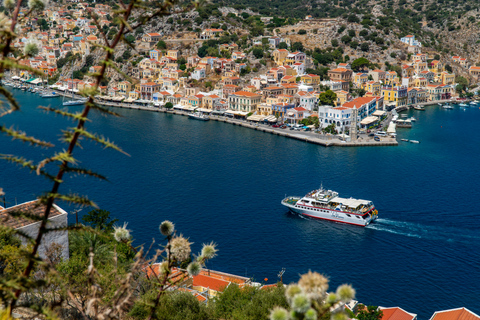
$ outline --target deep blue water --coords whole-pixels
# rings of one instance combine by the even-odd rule
[[[111,211],[113,216],[128,223],[137,244],[149,244],[153,238],[160,240],[158,224],[165,219],[173,220],[179,232],[190,237],[196,253],[205,242],[215,241],[219,248],[219,256],[209,263],[209,268],[276,282],[279,269],[286,268],[284,279],[286,283],[298,280],[298,275],[311,269],[328,275],[332,289],[343,283],[350,283],[357,289],[357,297],[362,303],[385,306],[399,306],[418,315],[423,320],[430,318],[434,311],[464,306],[480,314],[478,294],[480,279],[479,188],[480,176],[478,132],[479,108],[445,110],[433,105],[425,111],[410,111],[417,119],[413,129],[398,129],[399,138],[421,140],[420,144],[400,142],[399,147],[326,148],[214,121],[202,122],[179,116],[131,110],[117,110],[124,117],[112,118],[93,113],[87,128],[103,134],[121,146],[130,157],[83,141],[84,149],[75,154],[82,164],[108,176],[109,183],[89,178],[68,178],[61,191],[88,194],[101,208]],[[347,196],[372,200],[379,210],[379,221],[365,228],[303,218],[289,214],[279,203],[285,195],[302,195],[321,185]],[[73,124],[61,117],[49,115],[35,108],[40,103],[60,106],[60,100],[41,99],[31,93],[16,93],[23,107],[22,111],[5,117],[0,122],[55,143],[61,149],[59,129]],[[4,188],[9,205],[30,200],[50,186],[45,180],[5,162],[0,162],[0,187]],[[25,155],[36,160],[51,154],[51,150],[28,147],[0,136],[0,153]]]

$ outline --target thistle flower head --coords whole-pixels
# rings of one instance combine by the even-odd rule
[[[328,280],[322,275],[316,272],[309,272],[303,275],[302,275],[298,283],[303,292],[313,299],[318,299],[324,297],[325,293],[328,288]]]
[[[347,315],[343,312],[337,312],[333,314],[332,315],[331,319],[334,320],[348,320],[348,319]]]
[[[289,299],[293,299],[294,296],[302,292],[301,288],[297,285],[295,284],[293,284],[288,286],[285,292],[287,298]]]
[[[119,226],[114,227],[114,231],[113,234],[116,241],[121,242],[125,242],[129,241],[131,237],[130,232],[130,231],[126,229],[127,225],[127,223],[124,223],[123,227],[117,227]]]
[[[36,10],[41,11],[45,9],[48,6],[49,0],[29,0],[28,3],[28,7],[32,10]]]
[[[216,249],[216,244],[212,242],[209,244],[203,244],[203,247],[201,252],[201,256],[207,260],[214,258],[216,255],[216,251],[217,253],[218,249]]]
[[[175,225],[170,221],[168,220],[166,220],[162,222],[159,227],[160,233],[165,236],[169,236],[172,235],[175,229]]]
[[[310,308],[305,314],[304,320],[317,320],[317,312],[312,308]]]
[[[289,318],[289,314],[287,310],[281,307],[276,307],[271,311],[270,316],[270,320],[288,320]]]
[[[187,260],[190,256],[191,250],[190,245],[193,243],[191,243],[185,238],[181,235],[172,239],[170,243],[170,252],[173,258],[179,262],[182,262]]]
[[[330,304],[331,305],[335,304],[338,300],[337,295],[334,293],[332,293],[327,296],[326,303]]]
[[[13,0],[3,0],[3,6],[8,10],[10,10],[14,8],[15,6],[15,1]]]
[[[339,286],[336,291],[336,294],[341,301],[346,302],[347,302],[355,298],[355,290],[351,287],[353,286],[345,284],[340,286]]]
[[[309,298],[306,294],[302,293],[299,293],[292,298],[291,305],[293,310],[299,313],[304,313],[308,310],[310,309],[311,303]]]
[[[32,57],[37,55],[39,52],[42,45],[41,42],[33,37],[29,37],[26,41],[24,47],[24,55]]]
[[[187,272],[192,276],[195,276],[199,274],[202,268],[200,264],[200,263],[194,261],[189,264],[187,268]]]

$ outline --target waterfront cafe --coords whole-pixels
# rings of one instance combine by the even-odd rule
[[[245,119],[246,116],[249,112],[244,111],[228,110],[224,113],[229,117],[230,117],[238,119]]]
[[[379,120],[379,118],[375,116],[369,116],[365,118],[360,122],[361,129],[362,128],[367,128],[373,126],[377,124]]]

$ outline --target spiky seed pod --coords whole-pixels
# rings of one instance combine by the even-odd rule
[[[179,262],[181,262],[185,261],[190,258],[191,249],[190,247],[191,243],[185,238],[181,235],[172,239],[170,243],[170,252],[173,258]]]
[[[302,292],[301,288],[297,285],[296,284],[292,284],[287,287],[285,293],[287,298],[291,300],[296,295]]]
[[[172,235],[175,229],[175,225],[170,221],[169,220],[165,220],[160,224],[159,229],[160,233],[165,236],[169,236]]]
[[[29,0],[28,3],[29,8],[33,10],[41,11],[45,9],[48,5],[49,0]]]
[[[281,307],[276,307],[271,311],[270,316],[270,320],[287,320],[290,318],[287,310]]]
[[[309,309],[311,305],[311,301],[307,295],[303,293],[299,293],[293,297],[291,305],[294,311],[298,312],[299,313],[304,313]]]
[[[341,301],[346,302],[347,302],[355,298],[355,291],[352,287],[351,285],[345,284],[340,286],[339,286],[336,291],[336,294]]]
[[[214,258],[216,256],[216,252],[218,251],[216,248],[216,244],[212,242],[209,244],[203,244],[202,253],[201,251],[201,256],[207,260]]]
[[[128,224],[126,223],[124,223],[123,227],[114,227],[114,231],[113,234],[116,241],[121,242],[128,242],[130,239],[131,238],[130,231],[126,229],[126,228]]]
[[[332,293],[327,296],[326,303],[330,304],[331,305],[335,304],[338,300],[337,295],[333,293]]]
[[[15,6],[15,1],[13,0],[3,0],[3,6],[8,10],[10,10],[14,8]]]
[[[309,271],[308,273],[302,275],[298,283],[299,286],[305,294],[306,293],[311,299],[319,299],[324,297],[326,292],[328,288],[328,279],[322,275],[316,272]]]
[[[201,272],[202,268],[200,264],[200,263],[194,261],[189,264],[187,268],[187,273],[188,271],[189,275],[194,276],[198,275]]]
[[[304,320],[317,320],[317,314],[316,310],[315,310],[312,308],[310,308],[305,314]]]
[[[331,319],[334,320],[348,320],[348,316],[343,312],[337,312],[333,314],[332,315]]]

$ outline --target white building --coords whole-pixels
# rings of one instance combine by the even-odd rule
[[[352,114],[352,109],[347,107],[335,107],[327,105],[323,105],[318,107],[318,116],[320,124],[320,128],[324,128],[332,124],[335,124],[336,129],[338,133],[346,131],[350,126]]]
[[[408,35],[400,39],[400,41],[410,46],[413,46],[422,47],[422,43],[417,40],[415,40],[415,36],[413,35]]]
[[[295,71],[296,69],[297,76],[301,76],[305,74],[305,67],[304,63],[300,62],[296,62],[291,66]]]
[[[206,73],[205,68],[198,67],[192,72],[191,77],[193,79],[198,80],[202,79],[206,77]]]
[[[329,80],[327,81],[321,81],[320,84],[327,87],[331,90],[334,91],[338,91],[342,90],[342,82],[337,81],[333,81]]]

